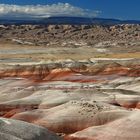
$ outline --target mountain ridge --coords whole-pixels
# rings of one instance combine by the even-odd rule
[[[140,20],[123,20],[107,18],[96,18],[80,17],[48,17],[50,18],[46,18],[38,19],[40,18],[32,19],[19,19],[13,18],[15,19],[11,18],[8,19],[4,18],[0,18],[0,24],[9,25],[14,24],[18,25],[25,24],[39,24],[43,25],[48,24],[62,24],[79,25],[85,24],[90,25],[109,25],[126,24],[140,24]]]

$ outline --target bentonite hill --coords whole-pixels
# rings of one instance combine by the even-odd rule
[[[61,139],[68,140],[140,140],[140,85],[140,24],[120,24],[118,25],[107,26],[99,25],[0,25],[0,112],[0,140],[57,140]]]

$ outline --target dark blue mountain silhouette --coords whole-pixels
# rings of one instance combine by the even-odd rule
[[[108,25],[125,24],[140,24],[140,20],[123,20],[113,19],[97,18],[93,18],[77,17],[48,17],[50,18],[38,19],[18,19],[8,18],[10,19],[2,18],[0,20],[0,24],[18,24],[16,25],[21,24],[39,24],[43,25],[50,24],[67,24],[76,25],[74,24],[78,25],[85,24],[92,25],[90,24],[101,25]]]

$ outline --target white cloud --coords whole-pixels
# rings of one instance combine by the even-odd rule
[[[86,9],[83,9],[79,7],[74,6],[68,3],[57,3],[59,4],[45,5],[23,5],[25,6],[16,5],[0,4],[0,17],[3,17],[8,16],[8,17],[12,16],[17,17],[30,17],[37,18],[42,17],[59,16],[74,16],[91,17],[95,17],[101,12],[99,11],[94,11]]]

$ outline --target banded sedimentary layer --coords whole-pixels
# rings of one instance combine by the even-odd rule
[[[56,140],[62,137],[66,140],[103,140],[139,140],[140,138],[139,132],[140,128],[139,120],[140,112],[140,65],[139,32],[139,25],[135,25],[99,26],[91,26],[83,25],[79,26],[71,25],[51,25],[47,26],[35,25],[25,25],[17,26],[0,26],[0,33],[1,39],[0,50],[0,116],[2,117],[0,120],[0,139],[7,139],[14,140],[18,139],[43,140]],[[25,135],[25,129],[27,134]]]

